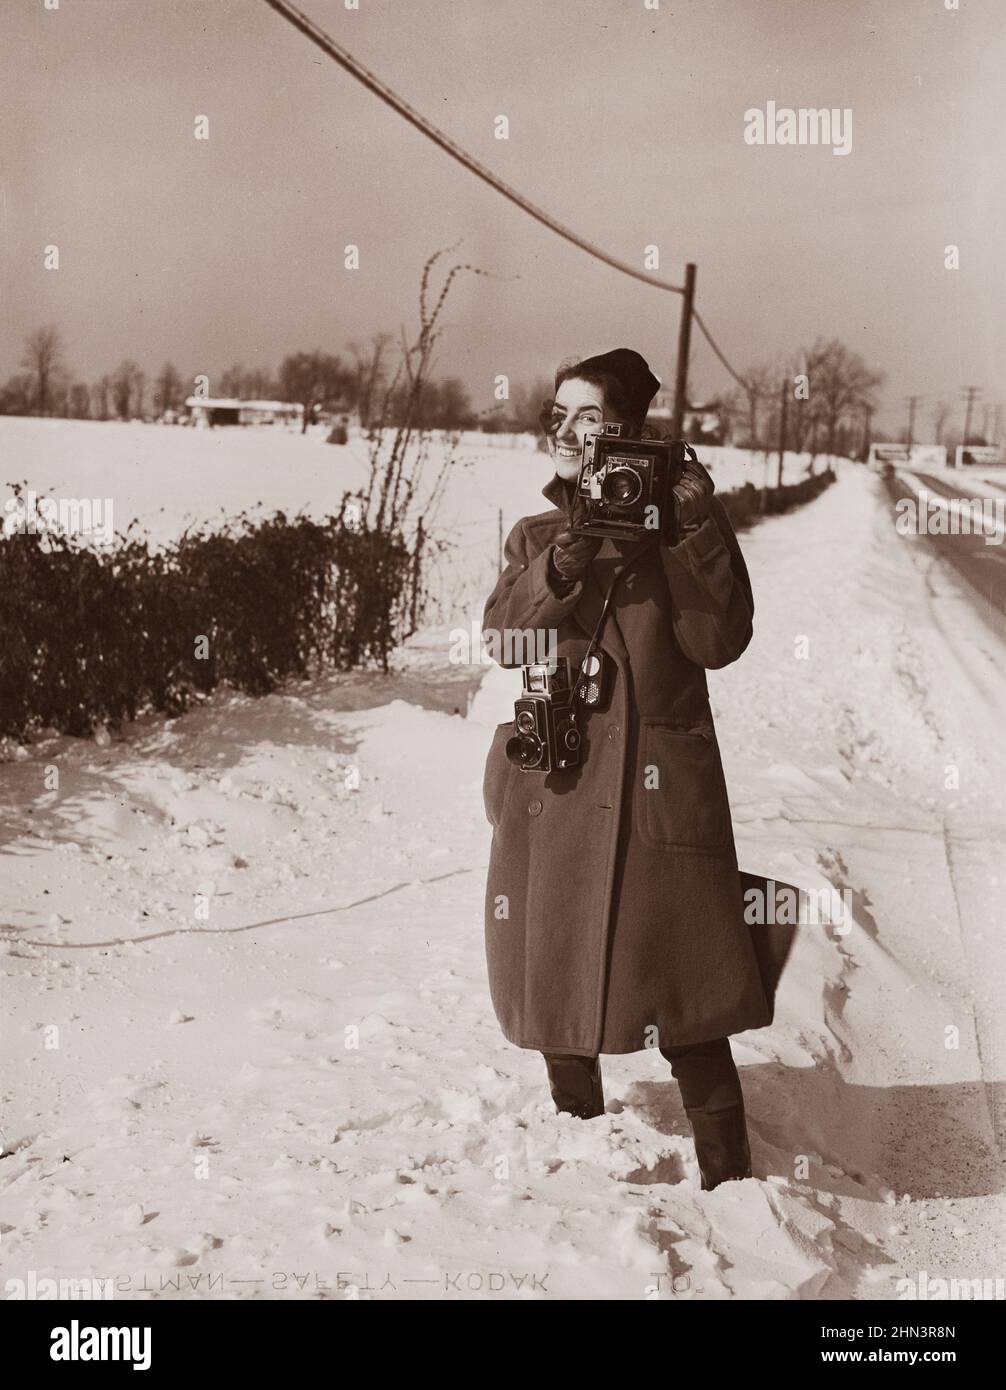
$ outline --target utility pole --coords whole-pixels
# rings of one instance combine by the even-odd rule
[[[967,446],[970,431],[971,417],[973,407],[980,388],[975,386],[969,386],[964,389],[966,402],[964,432],[962,440],[962,445]]]
[[[786,444],[788,393],[789,383],[784,376],[782,383],[780,395],[780,419],[779,442],[778,446],[779,454],[776,488],[782,488],[784,455]]]
[[[912,395],[905,399],[908,407],[907,447],[910,451],[914,441],[914,423],[916,408],[922,398],[917,395]]]
[[[690,337],[697,266],[693,263],[687,263],[680,315],[673,412],[671,426],[671,438],[675,440],[683,437],[685,412],[687,407],[686,394],[690,346]]]
[[[872,412],[872,407],[868,405],[865,408],[865,413],[864,434],[862,450],[862,462],[868,461],[871,440]]]

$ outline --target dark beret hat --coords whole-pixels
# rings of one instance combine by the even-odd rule
[[[639,353],[627,348],[618,348],[583,360],[570,367],[560,368],[556,375],[555,386],[557,391],[561,380],[572,378],[586,371],[608,373],[617,379],[625,391],[633,414],[641,419],[645,416],[651,402],[661,383],[650,370],[645,360]]]

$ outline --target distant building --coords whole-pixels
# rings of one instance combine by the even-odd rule
[[[688,405],[685,415],[683,429],[685,438],[695,440],[704,439],[711,440],[719,437],[720,427],[720,417],[715,405],[696,405]],[[648,412],[648,419],[655,423],[660,422],[670,422],[673,417],[674,393],[672,389],[662,387],[657,392]]]
[[[673,411],[673,391],[662,387],[657,392],[653,399],[648,412],[649,419],[657,420],[671,420]]]
[[[197,427],[211,427],[219,425],[268,425],[298,423],[302,420],[303,407],[299,404],[277,401],[252,401],[229,398],[218,398],[191,396],[184,402],[190,413],[190,423]]]
[[[946,446],[917,444],[910,445],[887,441],[871,442],[867,462],[871,467],[882,468],[884,464],[930,468],[945,468],[947,464],[947,451]]]

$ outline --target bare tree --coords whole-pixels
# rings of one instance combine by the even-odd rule
[[[708,407],[710,412],[716,415],[718,423],[716,432],[720,443],[728,446],[733,439],[738,420],[746,408],[746,401],[737,387],[717,393],[710,399]]]
[[[134,373],[132,407],[133,417],[145,418],[145,395],[147,383],[147,377],[142,368],[138,367]]]
[[[142,412],[142,393],[145,382],[145,376],[139,366],[131,360],[124,360],[111,376],[111,393],[116,415],[120,420],[128,421],[134,413]],[[137,388],[139,384],[140,403],[137,409]]]
[[[168,411],[174,411],[180,408],[184,398],[184,385],[177,369],[172,362],[165,362],[153,387],[153,409],[155,416],[159,417]]]
[[[391,335],[386,333],[375,334],[368,344],[362,345],[354,341],[347,346],[355,361],[356,379],[355,391],[357,408],[361,427],[368,430],[387,380],[386,355],[392,341]]]
[[[814,429],[817,418],[817,405],[811,392],[809,366],[805,351],[788,356],[781,375],[787,383],[788,393],[787,407],[786,448],[797,453],[803,452],[806,444]]]
[[[218,389],[221,396],[238,399],[249,399],[246,386],[247,374],[242,364],[235,364],[224,371],[219,380]]]
[[[69,392],[67,407],[69,414],[72,418],[86,419],[90,417],[90,408],[89,389],[85,383],[77,382],[72,385]]]
[[[91,385],[91,414],[93,418],[104,421],[108,420],[110,411],[110,403],[112,388],[112,381],[110,375],[104,374],[97,383]]]
[[[766,447],[769,415],[777,392],[779,372],[767,365],[759,364],[749,368],[743,373],[745,402],[747,410],[747,448],[764,452]]]
[[[26,340],[21,365],[28,371],[33,383],[33,403],[36,414],[44,416],[50,412],[55,383],[63,369],[63,343],[58,325],[50,324],[33,331]]]
[[[544,437],[540,421],[543,410],[550,406],[554,395],[554,387],[552,379],[546,376],[541,376],[528,383],[518,384],[512,391],[507,417],[512,428],[519,432],[532,432],[539,436],[541,445],[544,449]]]
[[[476,427],[476,417],[469,395],[459,378],[451,377],[440,380],[430,380],[425,383],[420,400],[410,403],[410,388],[408,382],[400,385],[391,403],[391,424],[399,425],[409,418],[413,426],[420,430],[462,430]]]
[[[31,413],[34,391],[34,381],[28,373],[23,372],[10,377],[0,389],[0,414],[11,415],[27,415]]]
[[[862,409],[875,407],[879,388],[883,380],[883,374],[868,368],[860,354],[852,352],[837,339],[825,340],[819,338],[806,354],[807,370],[810,382],[811,415],[815,426],[819,421],[823,429],[827,454],[834,454],[840,425]],[[817,443],[817,431],[814,427],[811,438]]]
[[[248,399],[264,400],[277,398],[281,390],[280,386],[271,371],[267,368],[252,368],[245,373],[244,384]]]
[[[933,409],[932,414],[935,444],[942,445],[944,432],[948,421],[952,413],[952,406],[946,402],[938,402]]]
[[[352,392],[354,377],[343,365],[339,358],[316,349],[312,352],[299,352],[286,357],[280,367],[280,383],[286,400],[300,403],[303,408],[302,434],[306,432],[315,408],[344,403],[347,396]]]
[[[404,326],[401,331],[401,356],[399,366],[384,392],[382,403],[368,436],[370,447],[370,478],[363,506],[369,516],[372,505],[376,507],[376,529],[393,529],[402,524],[417,493],[427,455],[428,438],[418,423],[431,374],[433,351],[440,336],[439,317],[456,275],[466,271],[483,277],[489,273],[467,263],[452,265],[432,309],[429,304],[431,274],[444,249],[429,256],[421,274],[419,301],[420,325],[418,336],[410,344]],[[451,451],[447,452],[425,503],[423,514],[416,523],[421,537],[425,523],[427,533],[443,497],[451,467]],[[382,426],[391,418],[393,401],[396,407],[396,429],[385,453]],[[413,437],[418,436],[418,455],[407,469]]]

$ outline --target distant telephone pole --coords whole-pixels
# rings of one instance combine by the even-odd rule
[[[680,315],[674,401],[671,425],[671,438],[676,440],[683,437],[686,406],[686,393],[690,347],[690,337],[697,267],[694,263],[687,263]]]
[[[786,442],[788,397],[789,383],[785,377],[782,382],[780,397],[780,423],[778,449],[779,455],[777,478],[777,489],[782,487],[784,457]]]
[[[969,437],[972,411],[977,396],[981,388],[974,386],[969,386],[964,389],[966,404],[964,430],[962,441],[962,445],[967,445]]]
[[[914,441],[914,422],[916,409],[922,398],[918,395],[912,395],[906,398],[906,403],[908,407],[907,447],[910,451]]]

